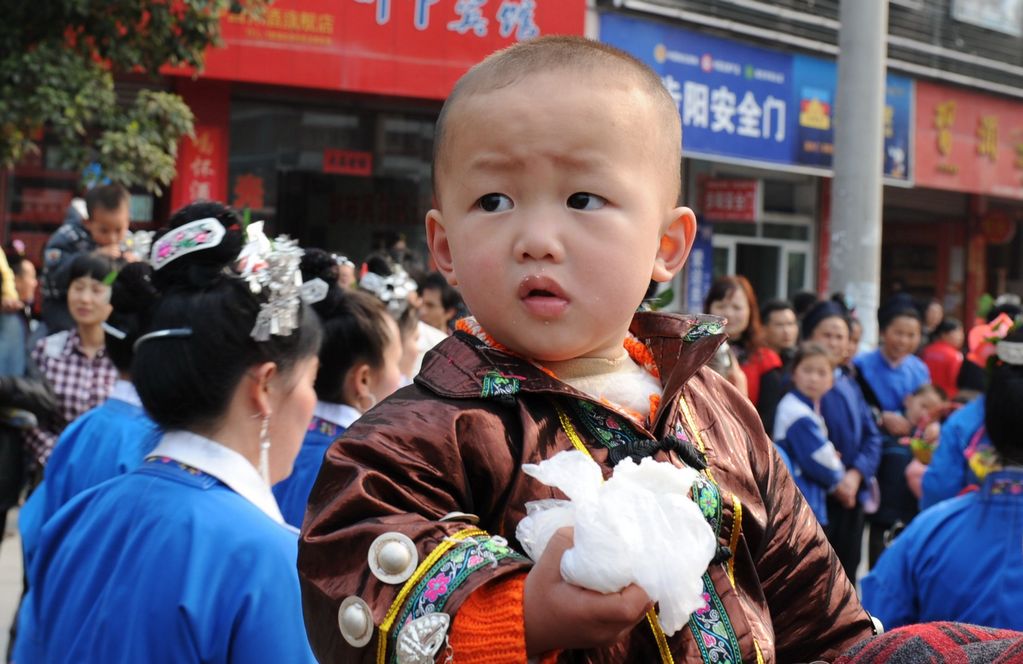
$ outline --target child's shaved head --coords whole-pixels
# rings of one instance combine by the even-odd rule
[[[458,82],[444,104],[437,121],[433,157],[434,187],[437,193],[439,180],[446,164],[450,115],[457,111],[460,101],[470,96],[495,91],[523,81],[531,76],[567,70],[618,85],[633,85],[648,94],[655,125],[649,130],[658,136],[658,154],[650,157],[663,160],[666,173],[673,179],[674,199],[678,199],[681,191],[681,124],[676,103],[664,87],[658,75],[645,64],[628,53],[607,45],[580,37],[564,36],[551,36],[520,43],[494,53],[468,71]]]

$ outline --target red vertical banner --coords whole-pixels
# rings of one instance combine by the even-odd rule
[[[179,147],[177,165],[177,176],[171,188],[171,206],[173,211],[199,198],[227,202],[229,107],[229,84],[221,82],[181,80],[176,88],[195,115],[194,137],[184,139]]]

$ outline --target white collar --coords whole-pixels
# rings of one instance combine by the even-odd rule
[[[265,483],[255,466],[239,453],[221,444],[194,433],[181,430],[167,432],[149,456],[167,457],[193,467],[218,479],[258,508],[277,523],[286,524],[269,486]]]
[[[109,399],[116,399],[127,403],[137,407],[142,408],[143,406],[136,389],[133,384],[129,381],[121,379],[117,379],[111,391],[108,396]]]
[[[341,404],[321,401],[317,401],[314,411],[315,416],[347,429],[363,414],[354,408],[345,404]]]

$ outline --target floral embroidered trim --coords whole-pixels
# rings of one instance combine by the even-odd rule
[[[380,625],[376,663],[381,664],[386,664],[386,650],[389,639],[388,635],[397,615],[404,605],[406,600],[415,587],[439,559],[463,540],[480,535],[487,536],[486,532],[477,528],[468,528],[446,538],[422,561],[413,574],[405,583],[392,604]]]
[[[150,260],[154,270],[158,270],[182,256],[219,245],[227,231],[218,219],[210,217],[190,222],[168,232],[155,243],[151,249]]]
[[[346,430],[338,425],[316,416],[314,416],[307,430],[309,432],[318,432],[331,438],[335,438]]]
[[[471,574],[485,567],[495,568],[502,560],[529,561],[525,557],[509,547],[504,537],[481,534],[465,538],[439,558],[413,589],[394,623],[396,626],[394,640],[405,625],[423,616],[442,611],[455,590],[466,582]],[[390,662],[396,662],[397,653],[393,650]]]
[[[1015,478],[999,478],[992,481],[989,492],[992,495],[1019,495],[1023,494],[1023,479]]]
[[[736,635],[719,596],[708,573],[703,576],[705,607],[694,612],[690,618],[689,627],[699,648],[703,661],[718,664],[741,664],[741,649]]]
[[[574,408],[588,433],[607,449],[611,449],[624,444],[633,444],[637,441],[647,438],[639,434],[631,424],[617,414],[600,408],[594,403],[580,399],[571,401]]]
[[[198,477],[208,476],[206,473],[196,468],[166,456],[152,456],[145,459],[145,463],[158,463],[166,465],[172,465],[176,466],[180,469],[185,471],[191,475]]]
[[[696,324],[686,332],[682,340],[691,343],[706,337],[716,335],[721,333],[724,327],[720,322],[710,321]]]
[[[482,381],[483,385],[481,393],[481,398],[486,398],[508,396],[512,396],[518,393],[521,387],[521,381],[525,379],[523,376],[507,375],[493,370],[485,374]]]

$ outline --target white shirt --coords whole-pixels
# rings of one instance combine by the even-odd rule
[[[219,443],[194,433],[180,430],[167,432],[149,456],[170,458],[206,473],[216,478],[254,505],[272,519],[282,525],[286,524],[269,486],[265,483],[256,467],[247,459],[239,453]]]
[[[117,379],[107,399],[116,399],[130,404],[143,409],[143,406],[136,389],[132,382],[121,379]]]
[[[346,429],[350,427],[362,414],[354,408],[345,404],[317,401],[314,411],[315,416]]]

